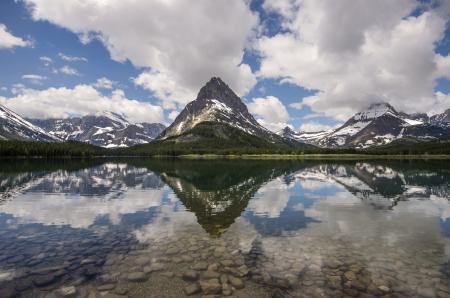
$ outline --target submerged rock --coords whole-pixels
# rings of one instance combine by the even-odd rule
[[[58,295],[62,297],[75,297],[77,294],[77,289],[73,286],[67,286],[69,287],[64,287],[60,288],[57,292]]]
[[[184,289],[184,293],[185,291],[186,295],[193,295],[199,293],[201,290],[200,286],[196,283],[188,285]]]
[[[236,288],[237,289],[241,289],[245,287],[245,286],[242,280],[239,278],[233,276],[229,276],[229,280],[232,286]]]
[[[184,272],[182,276],[183,280],[188,281],[194,281],[198,280],[199,276],[198,272],[194,270],[188,270]]]
[[[143,272],[133,272],[129,274],[128,273],[127,278],[128,280],[134,282],[142,282],[147,280],[148,279],[145,273]]]
[[[220,294],[222,290],[222,286],[219,281],[218,279],[210,279],[212,280],[208,280],[200,281],[200,286],[204,294],[208,295],[211,294]]]

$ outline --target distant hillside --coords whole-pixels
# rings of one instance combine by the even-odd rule
[[[306,149],[313,149],[315,146],[304,145],[294,142],[289,142],[289,140],[282,140],[278,143],[273,143],[265,139],[254,136],[227,124],[214,122],[202,122],[191,129],[179,135],[167,138],[163,140],[157,140],[148,144],[140,145],[121,150],[116,150],[124,154],[127,152],[134,154],[153,155],[167,155],[200,154],[210,153],[219,154],[233,154],[256,153],[285,152]]]
[[[326,131],[310,132],[296,132],[287,127],[279,132],[281,136],[295,140],[316,145],[323,148],[356,148],[360,149],[373,148],[384,145],[401,143],[403,139],[414,138],[425,141],[444,139],[450,138],[450,109],[441,114],[430,117],[426,114],[421,113],[409,114],[399,112],[386,102],[372,104],[366,109],[357,113],[338,128]]]
[[[54,143],[34,141],[30,141],[0,140],[0,157],[91,157],[112,154],[113,152],[103,148],[83,143],[76,142]]]
[[[50,134],[44,130],[39,127],[34,125],[28,121],[23,118],[19,115],[5,107],[0,104],[0,140],[24,140],[35,141],[56,142],[60,141],[60,139]]]
[[[111,112],[103,112],[92,115],[88,115],[81,117],[76,117],[64,119],[29,119],[30,122],[48,132],[52,135],[64,141],[75,141],[87,143],[94,145],[108,148],[125,147],[152,142],[165,128],[164,124],[154,123],[139,123],[135,124],[131,123],[122,115]]]

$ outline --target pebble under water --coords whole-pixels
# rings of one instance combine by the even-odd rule
[[[375,161],[262,161],[100,159],[72,161],[66,160],[47,162],[35,160],[0,161],[0,297],[224,297],[450,297],[450,163],[446,161],[413,161],[407,160]]]

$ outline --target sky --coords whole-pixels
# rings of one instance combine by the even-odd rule
[[[213,76],[221,77],[246,103],[250,111],[261,124],[276,132],[287,125],[296,130],[313,131],[335,128],[355,113],[377,102],[388,102],[399,111],[435,114],[450,109],[450,0],[213,0],[63,0],[2,0],[0,4],[0,103],[27,118],[64,118],[109,111],[123,114],[132,122],[157,122],[170,124],[187,103],[194,100],[200,88]]]

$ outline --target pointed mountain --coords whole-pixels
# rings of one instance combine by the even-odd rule
[[[110,148],[119,147],[127,147],[139,144],[147,143],[152,141],[165,129],[164,125],[157,123],[148,123],[132,124],[122,115],[111,112],[101,112],[94,115],[87,115],[82,117],[78,117],[63,119],[30,119],[31,122],[61,139],[65,141],[76,141],[88,143],[98,146]]]
[[[279,136],[260,125],[249,112],[247,107],[228,85],[219,78],[214,77],[201,88],[196,99],[188,104],[181,112],[175,120],[158,138],[165,139],[182,135],[201,123],[207,122],[220,123],[228,125],[243,131],[253,136],[267,140],[271,142],[280,142]]]
[[[185,107],[170,126],[162,132],[158,139],[159,143],[151,150],[157,151],[164,147],[164,153],[168,150],[176,150],[215,153],[225,150],[240,150],[246,148],[270,149],[312,147],[291,139],[284,138],[270,131],[259,124],[249,112],[247,107],[228,85],[219,78],[214,77],[201,88],[196,99],[189,103]]]
[[[17,114],[5,107],[0,104],[0,140],[18,140],[35,141],[56,142],[60,141],[58,138],[48,133],[44,130],[34,125]]]
[[[296,139],[298,135],[298,133],[293,130],[288,126],[286,126],[281,130],[277,132],[277,134],[285,138],[294,139]]]

